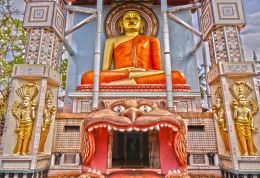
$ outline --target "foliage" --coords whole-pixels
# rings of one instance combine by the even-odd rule
[[[206,90],[206,75],[204,71],[203,65],[202,64],[199,68],[198,66],[198,72],[199,80],[200,90],[201,98],[205,98],[207,97]]]
[[[0,23],[0,109],[0,118],[4,114],[7,104],[7,99],[9,94],[9,90],[11,85],[11,74],[14,64],[19,64],[23,63],[25,54],[25,49],[27,41],[27,35],[26,31],[22,28],[22,22],[18,19],[13,18],[13,16],[19,14],[19,11],[15,9],[11,3],[10,5],[10,0],[0,0],[0,18],[1,16]]]
[[[61,79],[62,81],[61,88],[64,89],[66,88],[67,74],[68,60],[69,59],[62,59],[62,60],[60,68]]]

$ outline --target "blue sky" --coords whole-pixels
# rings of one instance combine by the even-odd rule
[[[256,53],[260,61],[260,0],[243,0],[243,1],[245,12],[247,23],[246,27],[241,31],[241,36],[245,54],[246,60],[252,60],[253,58],[253,51],[256,51]],[[22,0],[12,0],[18,8],[23,9],[24,7],[24,1]]]

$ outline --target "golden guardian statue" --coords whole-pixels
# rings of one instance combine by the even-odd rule
[[[219,130],[224,144],[226,152],[229,153],[230,153],[230,147],[228,134],[226,126],[226,121],[225,112],[223,104],[223,100],[221,92],[221,88],[219,87],[216,92],[215,94],[216,98],[216,102],[214,106],[213,104],[213,115],[214,119],[218,122]]]
[[[41,129],[41,134],[40,138],[39,151],[40,154],[44,153],[44,148],[47,137],[51,126],[52,121],[55,119],[56,111],[56,107],[52,105],[53,95],[51,91],[52,90],[47,90],[45,102],[45,107],[43,115],[43,121]]]
[[[245,82],[239,81],[234,81],[236,82],[232,83],[229,89],[234,98],[233,103],[232,101],[233,111],[233,118],[235,122],[235,126],[240,150],[242,156],[250,156],[257,155],[257,149],[255,146],[253,138],[253,132],[257,132],[257,128],[254,127],[254,123],[253,116],[259,111],[258,106],[256,98],[251,98],[250,103],[252,110],[248,107],[247,106],[247,97],[252,93],[253,89]]]
[[[29,146],[33,129],[35,117],[36,117],[36,103],[34,100],[38,94],[39,90],[37,85],[33,83],[29,83],[24,85],[16,90],[17,95],[19,96],[21,100],[20,102],[16,101],[14,103],[11,110],[13,115],[16,119],[16,128],[17,138],[16,145],[14,150],[14,154],[23,155],[27,155],[29,151]]]

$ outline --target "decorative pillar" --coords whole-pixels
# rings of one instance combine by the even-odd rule
[[[259,92],[256,88],[257,84],[255,79],[256,73],[255,62],[245,62],[240,35],[240,31],[245,25],[245,18],[243,9],[242,0],[205,0],[203,3],[201,19],[201,23],[203,34],[203,39],[208,41],[209,45],[211,64],[211,69],[207,74],[207,82],[209,83],[212,96],[213,111],[216,127],[220,166],[223,171],[237,175],[247,173],[251,171],[253,175],[260,175],[260,147],[260,133],[256,131],[260,126],[260,119],[259,106],[260,101]]]
[[[99,92],[99,81],[100,71],[101,53],[101,42],[102,24],[102,14],[103,4],[103,0],[97,0],[97,25],[96,40],[95,44],[94,69],[94,75],[93,82],[94,80],[93,89],[93,98],[92,109],[96,109],[98,108]]]
[[[169,36],[169,30],[168,19],[168,15],[167,10],[168,12],[167,0],[161,0],[161,9],[163,17],[163,32],[164,50],[164,60],[166,79],[166,92],[167,102],[167,106],[169,110],[173,110],[173,102],[172,85],[172,79],[171,70],[172,72],[171,65],[170,47]]]
[[[64,3],[63,0],[44,0],[40,1],[35,0],[27,1],[23,25],[28,32],[28,43],[26,53],[25,64],[17,65],[14,66],[12,76],[13,80],[7,111],[3,137],[0,148],[2,152],[0,159],[0,173],[12,173],[15,177],[24,174],[34,174],[38,176],[47,171],[50,165],[51,159],[51,152],[54,121],[56,112],[57,104],[58,87],[60,86],[60,75],[57,71],[57,60],[60,48],[63,42],[65,26],[65,20],[63,10]]]

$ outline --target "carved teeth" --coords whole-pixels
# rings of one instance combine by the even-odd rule
[[[88,132],[92,132],[94,129],[95,128],[90,128],[89,127]]]
[[[116,131],[119,129],[115,127],[114,128],[113,126],[113,130]]]
[[[103,128],[106,128],[108,126],[104,125],[103,124]]]
[[[160,127],[164,127],[164,124],[160,124]]]
[[[128,132],[132,132],[133,130],[133,128],[128,128],[127,130]]]
[[[110,126],[108,126],[108,131],[111,131],[112,129],[112,127]]]
[[[98,169],[97,174],[100,175],[101,175],[101,173]]]
[[[134,128],[135,131],[140,131],[140,129],[138,128]]]
[[[172,173],[172,171],[170,169],[168,172],[168,175],[171,175]]]
[[[93,168],[92,173],[96,174],[96,169],[94,169]]]
[[[176,173],[176,170],[173,170],[173,173]]]
[[[92,169],[90,168],[86,171],[91,172],[92,172]]]
[[[178,131],[178,128],[174,127],[172,127],[172,129],[174,132]]]
[[[99,128],[101,126],[94,126],[95,129]]]
[[[177,173],[181,173],[182,172],[178,169],[177,168]]]
[[[160,130],[160,126],[158,125],[154,127],[156,128],[155,129],[158,131]]]
[[[145,128],[140,130],[143,132],[147,132],[148,130],[148,128]]]
[[[125,129],[119,129],[120,132],[125,132]]]
[[[149,129],[150,131],[154,130],[154,127],[150,127]]]

